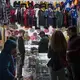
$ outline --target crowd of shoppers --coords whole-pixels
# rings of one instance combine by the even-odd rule
[[[67,30],[67,31],[69,38],[68,43],[66,40],[62,32],[63,31],[57,30],[54,31],[50,40],[49,42],[49,40],[48,35],[47,37],[43,31],[41,31],[39,35],[40,35],[41,39],[39,43],[39,45],[38,52],[41,53],[48,53],[48,58],[50,58],[50,59],[47,65],[49,67],[50,71],[51,80],[80,80],[80,63],[79,65],[80,59],[80,35],[77,35],[77,28],[75,27],[69,27]],[[0,80],[16,80],[18,77],[18,80],[21,80],[22,76],[22,69],[24,65],[25,52],[24,39],[24,33],[26,33],[22,31],[21,30],[20,35],[17,39],[13,37],[11,37],[5,42],[4,47],[0,55]],[[17,53],[16,48],[17,50],[16,45],[18,48],[18,49],[20,57],[20,62],[17,70],[17,74],[16,72],[16,59]],[[67,70],[68,77],[66,79],[65,70],[66,68]],[[50,42],[50,44],[48,43]],[[17,78],[16,76],[17,75]]]

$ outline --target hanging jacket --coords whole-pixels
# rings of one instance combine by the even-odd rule
[[[63,17],[62,12],[57,11],[56,14],[56,26],[59,28],[61,28],[63,23]]]

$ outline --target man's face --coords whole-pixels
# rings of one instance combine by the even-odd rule
[[[67,30],[67,34],[70,38],[72,34],[71,30]]]
[[[40,37],[43,37],[44,35],[45,34],[40,34]]]
[[[20,36],[22,36],[23,38],[24,34],[23,31],[22,33],[21,31]]]

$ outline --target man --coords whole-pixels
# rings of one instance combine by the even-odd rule
[[[20,56],[20,61],[18,65],[18,70],[17,75],[19,79],[20,80],[22,77],[22,68],[24,64],[25,51],[24,38],[24,34],[25,32],[24,31],[20,31],[20,35],[18,39],[18,48]]]
[[[71,68],[73,77],[74,80],[80,80],[80,36],[77,35],[77,27],[69,27],[67,31],[68,34],[70,39],[69,38],[68,45],[67,58]]]
[[[47,53],[48,49],[48,44],[49,40],[47,36],[45,35],[44,31],[41,31],[39,35],[40,35],[41,39],[39,43],[39,45],[38,52],[41,53]]]

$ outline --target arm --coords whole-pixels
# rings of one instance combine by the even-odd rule
[[[49,45],[48,54],[48,58],[51,58],[52,56],[52,51],[50,46]]]

